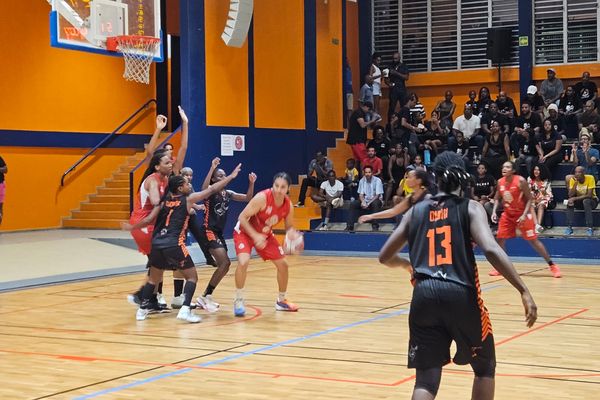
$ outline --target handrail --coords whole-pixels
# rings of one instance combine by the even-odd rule
[[[118,131],[130,121],[138,114],[145,109],[148,108],[151,103],[157,103],[157,99],[151,99],[146,102],[132,114],[122,123],[115,129],[110,134],[94,147],[91,149],[74,164],[70,168],[64,172],[61,178],[61,186],[64,186],[64,181],[66,176],[74,170],[80,164],[100,147],[105,143],[116,135]]]
[[[145,163],[148,157],[144,157],[129,173],[129,200],[130,212],[134,211],[133,210],[134,204],[134,175],[137,170]],[[181,126],[180,126],[167,136],[162,142],[158,144],[156,148],[161,148],[177,133],[181,130]]]

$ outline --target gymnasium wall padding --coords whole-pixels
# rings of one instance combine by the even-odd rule
[[[206,93],[206,123],[210,126],[224,126],[245,127],[249,126],[248,83],[248,46],[247,42],[240,48],[226,46],[221,37],[227,18],[230,2],[226,0],[205,0],[204,17],[205,27],[205,75]]]
[[[304,89],[305,84],[304,53],[304,9],[303,0],[261,0],[254,3],[254,83],[255,127],[263,128],[305,129],[305,122]]]

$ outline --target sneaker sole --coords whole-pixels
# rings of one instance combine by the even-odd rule
[[[275,307],[276,311],[296,312],[300,309],[299,308],[293,309],[291,309],[283,307],[276,305]]]

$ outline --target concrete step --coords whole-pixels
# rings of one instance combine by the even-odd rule
[[[129,189],[129,182],[128,180],[124,180],[106,179],[104,183],[104,186],[108,188],[125,188]]]
[[[94,195],[90,195],[90,197],[89,201],[93,203],[123,203],[129,205],[129,195],[104,195],[92,194]]]
[[[71,218],[76,219],[92,219],[96,220],[103,219],[112,219],[127,220],[130,215],[129,211],[73,211],[71,214]]]
[[[117,172],[113,173],[112,178],[112,179],[117,180],[122,180],[129,181],[129,171],[125,172]]]
[[[96,203],[84,202],[80,204],[80,210],[83,211],[125,211],[129,214],[129,202],[125,203]]]
[[[111,187],[99,187],[97,190],[97,194],[100,195],[124,195],[129,196],[129,188],[127,187],[119,187],[115,188]]]
[[[117,219],[83,219],[63,218],[63,228],[75,228],[98,229],[120,229],[120,225],[123,220]]]

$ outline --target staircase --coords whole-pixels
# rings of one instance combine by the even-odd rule
[[[126,162],[115,171],[110,178],[105,179],[104,184],[98,187],[96,193],[89,195],[89,199],[81,203],[79,209],[71,211],[71,216],[63,218],[62,225],[63,228],[106,229],[120,229],[120,222],[128,219],[130,214],[129,205],[129,172],[144,158],[145,152],[141,151],[127,158]]]

